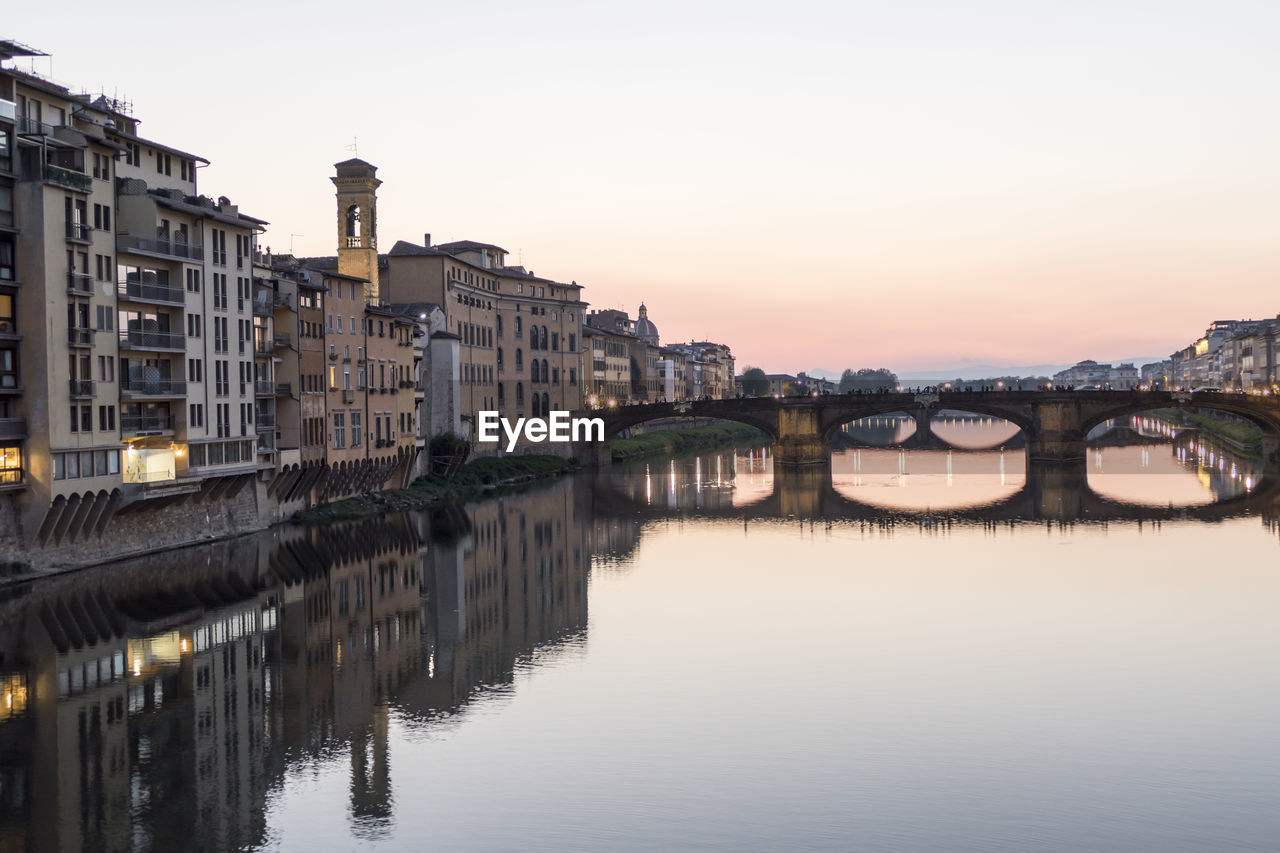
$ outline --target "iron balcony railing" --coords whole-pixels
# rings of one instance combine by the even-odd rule
[[[70,396],[74,398],[91,398],[95,396],[95,382],[92,380],[79,380],[74,379],[69,380]]]
[[[120,389],[122,396],[136,397],[141,396],[174,397],[182,397],[186,395],[187,384],[186,380],[182,379],[140,377],[136,378],[129,377],[122,379]]]
[[[119,333],[119,342],[122,347],[146,349],[162,349],[185,350],[185,339],[182,334],[164,331],[136,330],[128,330],[122,329]]]
[[[253,302],[253,314],[256,316],[271,316],[273,312],[273,302],[261,299],[255,299]]]
[[[87,241],[91,239],[91,234],[92,228],[85,223],[75,222],[67,222],[65,226],[66,230],[66,237],[72,240]]]
[[[183,304],[185,300],[184,290],[167,285],[146,283],[135,280],[130,280],[117,285],[118,296],[131,300],[149,302],[159,302],[169,304]]]
[[[352,404],[355,400],[355,391],[350,389],[343,389],[341,399],[344,404]]]
[[[0,418],[0,439],[9,440],[27,438],[27,427],[25,418]]]
[[[120,418],[122,432],[155,432],[173,429],[173,416],[168,414],[122,414]]]
[[[293,305],[292,295],[288,293],[283,293],[276,291],[274,292],[274,305],[279,308],[291,309]]]
[[[256,427],[260,430],[269,429],[274,429],[275,423],[275,417],[274,413],[258,412],[254,414]]]
[[[273,340],[264,338],[256,338],[254,342],[254,353],[261,355],[270,355],[274,352],[275,344]]]
[[[275,396],[275,383],[270,380],[256,380],[254,384],[256,396]]]
[[[171,238],[149,238],[125,234],[118,235],[116,240],[117,250],[123,252],[137,252],[196,261],[203,260],[203,247]]]
[[[275,347],[284,348],[292,348],[292,337],[287,333],[276,332],[273,341]]]
[[[277,383],[275,387],[275,396],[280,397],[292,397],[291,383]]]
[[[68,295],[92,295],[93,291],[92,276],[87,273],[68,271]]]
[[[72,327],[68,329],[68,341],[70,346],[75,347],[85,347],[92,346],[94,339],[94,329],[86,328]]]

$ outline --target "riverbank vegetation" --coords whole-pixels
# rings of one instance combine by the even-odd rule
[[[469,502],[503,490],[520,488],[531,482],[556,476],[576,470],[580,464],[575,460],[546,455],[524,455],[520,456],[486,457],[470,460],[454,477],[427,476],[417,479],[407,488],[359,495],[298,513],[293,519],[305,523],[315,523],[371,517],[388,513],[427,508],[443,504]]]
[[[655,430],[629,438],[614,439],[610,448],[612,460],[623,460],[655,455],[667,455],[734,445],[768,443],[768,437],[761,431],[748,425],[730,422],[690,428]]]
[[[1261,454],[1262,445],[1262,435],[1259,429],[1246,421],[1210,413],[1169,408],[1153,411],[1147,414],[1174,424],[1196,428],[1212,436],[1222,439],[1239,451],[1255,455]]]

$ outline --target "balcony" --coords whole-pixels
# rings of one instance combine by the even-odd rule
[[[68,342],[70,347],[92,347],[94,340],[94,334],[95,330],[90,328],[79,328],[73,327],[68,329]]]
[[[272,315],[273,311],[272,302],[262,299],[255,298],[253,302],[253,315],[256,316],[268,317]]]
[[[353,404],[355,401],[355,391],[350,389],[343,389],[341,399],[343,404]]]
[[[256,355],[272,355],[275,348],[274,341],[263,337],[255,339],[253,349]]]
[[[156,377],[154,378],[129,378],[122,380],[120,390],[122,398],[171,398],[176,397],[181,398],[186,396],[187,385],[186,380]]]
[[[92,398],[96,396],[95,391],[95,382],[92,380],[79,380],[73,379],[69,380],[70,396],[77,399]]]
[[[277,383],[275,386],[275,396],[280,397],[291,397],[292,395],[291,383]]]
[[[174,258],[183,260],[200,261],[204,259],[202,247],[170,238],[155,239],[125,234],[118,235],[116,241],[117,251],[149,255],[170,259]]]
[[[82,172],[50,164],[45,166],[44,180],[48,182],[77,192],[88,193],[92,192],[92,178]]]
[[[265,397],[275,397],[275,383],[271,380],[256,380],[254,383],[255,395]]]
[[[89,242],[91,239],[92,228],[85,223],[75,222],[66,222],[65,227],[67,240],[82,242]]]
[[[93,294],[92,276],[90,274],[71,271],[68,274],[68,295],[75,296],[89,296]]]
[[[266,412],[255,412],[255,424],[258,430],[274,430],[275,424],[275,417],[274,413]]]
[[[152,433],[173,430],[173,416],[166,414],[147,414],[143,415],[129,414],[121,414],[120,421],[122,433]]]
[[[279,309],[292,310],[293,306],[293,298],[291,294],[287,293],[281,293],[275,290],[273,300],[275,308]]]
[[[0,440],[19,440],[27,437],[27,426],[25,418],[4,418],[0,420]]]
[[[12,121],[16,120],[16,103],[0,97],[0,117]]]
[[[174,333],[166,331],[132,330],[120,330],[119,335],[120,346],[127,349],[185,351],[185,337],[180,333]]]
[[[158,303],[172,305],[180,305],[185,303],[184,291],[165,284],[154,284],[132,280],[117,285],[117,292],[119,297],[131,301],[147,303]]]
[[[276,348],[292,348],[292,336],[287,333],[280,333],[278,332],[274,334],[273,343]]]
[[[48,124],[27,116],[16,116],[16,109],[7,117],[15,119],[16,130],[19,135],[30,136],[53,136],[54,125]]]

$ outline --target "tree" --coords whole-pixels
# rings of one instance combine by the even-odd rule
[[[761,368],[755,367],[747,367],[742,375],[742,385],[743,393],[748,396],[767,396],[771,390],[771,383],[767,376]]]
[[[885,387],[894,388],[899,383],[896,374],[886,368],[873,369],[863,368],[856,371],[850,368],[843,371],[839,386],[839,393],[845,393],[855,390],[871,390]]]

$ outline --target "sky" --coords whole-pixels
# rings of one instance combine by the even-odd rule
[[[1280,4],[1267,0],[1060,2],[657,2],[624,5],[544,0],[538,3],[217,3],[128,11],[69,0],[54,15],[34,3],[6,10],[4,36],[53,54],[27,67],[72,86],[130,98],[143,135],[209,158],[199,188],[272,223],[262,242],[278,252],[333,254],[337,231],[331,167],[354,153],[379,167],[379,242],[470,239],[498,244],[537,275],[580,283],[592,308],[648,309],[665,342],[708,338],[730,344],[738,363],[778,371],[884,366],[903,371],[970,363],[1021,365],[1166,355],[1197,337],[1212,320],[1280,314],[1280,116],[1274,93],[1280,74]]]

